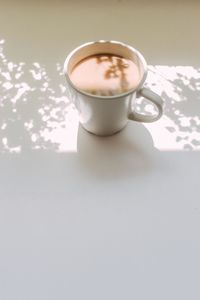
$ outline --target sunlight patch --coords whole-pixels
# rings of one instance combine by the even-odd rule
[[[77,152],[78,118],[78,113],[68,98],[66,91],[65,79],[63,75],[61,63],[56,63],[49,72],[48,67],[36,61],[27,65],[23,62],[15,63],[6,56],[4,52],[4,48],[5,40],[0,39],[0,92],[1,96],[0,107],[0,153],[8,152],[13,153],[19,153],[26,150],[45,150],[57,152]],[[158,121],[154,123],[144,125],[151,135],[154,142],[154,147],[161,151],[192,150],[200,150],[200,69],[189,66],[148,66],[149,70],[147,79],[144,85],[161,95],[165,103],[164,116]],[[139,98],[136,104],[136,109],[141,112],[152,112],[153,107]]]

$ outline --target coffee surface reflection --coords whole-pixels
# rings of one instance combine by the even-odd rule
[[[70,77],[72,82],[78,89],[93,95],[110,96],[120,94],[136,88],[141,79],[138,68],[134,62],[129,59],[114,55],[110,54],[100,54],[96,55],[93,55],[86,58],[77,63],[72,70]]]

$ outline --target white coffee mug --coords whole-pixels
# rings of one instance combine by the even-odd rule
[[[98,41],[96,42],[89,42],[78,47],[69,54],[66,59],[64,65],[64,73],[67,80],[67,88],[68,96],[74,103],[79,113],[80,118],[79,119],[82,126],[88,131],[97,135],[105,136],[114,134],[126,126],[128,119],[141,122],[153,122],[157,120],[162,116],[163,110],[163,101],[160,96],[143,86],[147,76],[147,65],[145,59],[139,51],[130,46],[120,42],[114,41]],[[124,58],[132,60],[137,66],[139,71],[141,80],[140,81],[136,88],[130,90],[124,93],[110,96],[102,96],[90,94],[77,88],[70,79],[69,75],[76,64],[88,56],[99,54],[105,54],[105,53],[123,57]],[[133,110],[133,104],[137,96],[143,96],[153,103],[153,104],[157,109],[157,114],[153,115],[147,115],[141,114]]]

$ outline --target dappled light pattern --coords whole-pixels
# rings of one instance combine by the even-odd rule
[[[77,114],[74,108],[70,103],[66,96],[66,89],[63,78],[62,67],[58,64],[48,71],[46,67],[35,61],[29,65],[22,62],[16,63],[7,58],[4,52],[4,45],[5,41],[1,39],[0,44],[0,129],[0,152],[19,152],[27,150],[39,149],[57,151],[74,151],[76,146],[75,135],[75,130],[77,130],[78,123]]]
[[[147,86],[162,96],[165,102],[165,107],[164,116],[158,122],[145,125],[146,128],[151,132],[156,148],[163,150],[200,150],[200,69],[189,66],[149,66],[149,71],[147,81]]]
[[[27,64],[23,62],[14,62],[6,56],[4,49],[5,41],[0,39],[0,153],[18,153],[22,151],[41,150],[45,150],[61,152],[77,151],[78,116],[76,110],[67,97],[65,81],[62,71],[61,63],[44,65],[38,62],[34,62]],[[149,66],[149,72],[145,85],[162,96],[165,102],[165,107],[164,116],[158,121],[154,123],[144,125],[150,133],[153,139],[155,147],[160,150],[200,150],[200,69],[189,66]],[[152,113],[153,109],[152,105],[146,103],[141,99],[137,99],[136,108],[140,113]]]

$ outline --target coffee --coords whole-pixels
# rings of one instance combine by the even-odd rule
[[[136,88],[140,82],[141,78],[137,65],[132,61],[123,57],[111,54],[98,54],[87,57],[76,64],[69,75],[72,82],[78,89],[90,94],[104,96],[110,96],[120,94]]]

